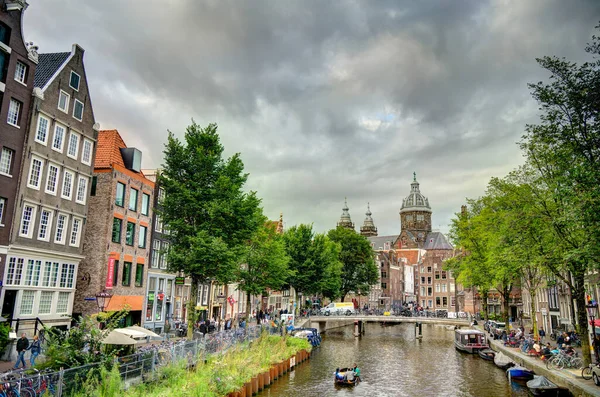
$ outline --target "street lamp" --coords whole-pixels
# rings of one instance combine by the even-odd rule
[[[590,295],[589,296],[588,294],[587,299],[588,304],[586,306],[592,327],[592,345],[594,348],[594,353],[597,358],[599,357],[599,352],[595,350],[597,350],[596,344],[594,343],[596,339],[595,324],[596,310],[597,312],[598,307],[598,303],[594,300],[592,299]]]
[[[112,291],[103,290],[95,295],[96,297],[96,301],[99,311],[104,312],[106,308],[107,308],[112,297],[113,296]]]

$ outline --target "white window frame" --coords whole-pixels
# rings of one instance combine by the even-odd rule
[[[2,224],[4,212],[6,207],[6,198],[0,197],[0,227],[4,226],[3,222]]]
[[[61,186],[61,197],[64,199],[70,200],[72,199],[73,187],[75,180],[75,175],[72,171],[65,169],[63,173],[63,182]],[[71,180],[69,188],[69,192],[68,196],[64,194],[65,184],[67,180],[66,174],[70,174],[71,178]]]
[[[69,105],[70,101],[70,95],[64,91],[62,90],[60,90],[59,95],[57,107],[59,110],[67,114],[68,114]],[[65,102],[65,108],[62,108],[60,107],[61,97],[64,95],[66,99]]]
[[[90,139],[84,138],[82,148],[82,155],[81,162],[86,165],[91,165],[93,150],[93,143]],[[86,155],[87,152],[87,156]]]
[[[47,208],[41,208],[38,229],[38,234],[37,239],[43,241],[49,241],[51,233],[54,210]],[[48,217],[45,226],[45,236],[42,236],[42,226],[44,226],[42,223],[44,214],[46,212],[48,213]]]
[[[33,314],[33,310],[35,305],[35,299],[36,291],[30,290],[23,290],[21,293],[19,308],[19,314],[22,315],[27,315],[29,316]],[[23,311],[24,307],[24,302],[30,303],[31,307],[30,306],[30,311],[27,312]],[[25,300],[25,296],[27,296],[27,300]]]
[[[61,124],[57,123],[55,123],[54,132],[52,142],[52,149],[58,152],[62,153],[63,151],[65,140],[65,136],[67,135],[67,131],[66,127]],[[58,128],[62,129],[62,136],[60,142],[60,148],[55,145],[56,141],[56,137],[57,131]]]
[[[42,178],[44,167],[44,160],[41,158],[36,156],[32,156],[30,163],[30,167],[27,179],[27,186],[35,190],[40,190]],[[37,173],[37,184],[32,184],[31,181],[34,174],[34,162],[38,161],[41,164]]]
[[[9,176],[7,177],[12,177],[12,174],[10,174],[12,162],[14,158],[15,152],[14,150],[10,149],[7,147],[3,147],[1,152],[0,153],[0,164],[4,161],[5,157],[5,156],[9,156],[8,162],[6,163],[7,167],[7,172],[0,170],[0,175]]]
[[[83,224],[83,219],[78,217],[72,217],[71,226],[71,232],[69,236],[69,245],[73,247],[79,247],[80,243],[81,231]],[[76,225],[77,223],[77,228],[75,227]],[[72,240],[75,239],[75,241]]]
[[[10,98],[10,102],[9,107],[7,114],[7,123],[17,128],[21,128],[18,124],[22,105],[21,102],[13,98]],[[10,121],[12,118],[16,118],[15,122]],[[16,114],[13,105],[17,107],[16,112]]]
[[[60,178],[60,166],[57,165],[52,163],[48,163],[47,177],[45,183],[45,193],[56,196],[57,192],[58,183]],[[56,170],[56,174],[54,180],[53,186],[53,190],[49,190],[50,183],[52,179],[51,176],[51,172],[52,168]]]
[[[72,131],[69,133],[69,137],[67,145],[67,156],[76,160],[78,156],[79,150],[80,135],[79,134]],[[72,137],[76,137],[77,139],[75,147],[75,155],[71,154],[71,139]]]
[[[69,77],[69,87],[73,89],[78,92],[81,82],[81,76],[77,73],[72,70],[71,69],[71,73]],[[71,75],[74,74],[79,78],[78,83],[78,87],[76,88],[71,85]]]
[[[38,314],[41,315],[47,315],[52,313],[52,305],[54,298],[55,291],[41,291],[39,304],[38,307]],[[48,302],[48,300],[44,300],[44,296],[48,297],[49,296],[50,298]],[[48,311],[44,311],[42,310],[48,307]]]
[[[80,204],[85,205],[86,203],[87,194],[89,182],[88,178],[84,176],[78,176],[77,192],[76,194],[75,201]],[[82,181],[84,182],[83,191],[82,190]]]
[[[59,213],[57,216],[57,222],[54,235],[54,242],[58,244],[64,245],[66,240],[66,234],[68,231],[68,227],[69,217],[67,214],[63,213]],[[59,223],[63,218],[63,224],[61,228],[59,224]],[[61,232],[60,239],[58,238],[59,236],[59,231]]]
[[[19,228],[19,236],[32,239],[32,237],[35,226],[36,214],[37,209],[35,205],[27,204],[27,203],[23,205],[23,210],[21,216],[21,220]],[[26,233],[23,233],[23,227],[25,218],[25,214],[26,208],[32,208],[31,213]]]
[[[28,68],[26,64],[20,61],[16,61],[15,69],[14,80],[26,86],[27,86],[25,79],[27,75],[27,70]]]
[[[35,136],[35,141],[45,146],[47,145],[51,122],[48,118],[40,114],[38,117],[38,121]],[[44,139],[42,140],[39,139],[40,129],[40,127],[43,121],[47,122],[46,123],[46,128],[44,134]]]
[[[59,292],[58,295],[56,309],[56,313],[59,314],[63,314],[68,313],[70,297],[71,293],[67,292]],[[64,302],[64,310],[63,312],[61,297],[63,297],[66,296],[66,302]]]
[[[76,99],[75,98],[75,103],[73,107],[73,113],[72,115],[76,120],[81,121],[83,120],[84,111],[85,107],[84,108],[84,103]],[[78,118],[75,114],[78,102],[80,105],[81,103],[81,118]]]

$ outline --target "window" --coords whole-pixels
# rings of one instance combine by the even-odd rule
[[[59,96],[58,105],[58,109],[64,112],[64,113],[68,113],[69,104],[70,96],[65,92],[61,90]]]
[[[116,286],[118,281],[118,275],[119,261],[117,260],[115,260],[114,267],[113,282],[113,286]]]
[[[130,189],[129,202],[129,210],[136,211],[138,211],[137,210],[138,190],[137,190],[133,188]]]
[[[82,121],[83,116],[84,104],[78,100],[76,99],[75,98],[75,103],[73,111],[73,117],[78,120],[81,121]]]
[[[24,285],[27,286],[31,286],[33,273],[34,267],[34,260],[30,259],[29,258],[28,263],[26,268]]]
[[[40,297],[40,302],[38,308],[38,314],[50,314],[51,312],[52,302],[54,293],[50,291],[42,291]]]
[[[57,314],[66,313],[68,312],[69,298],[70,293],[68,292],[59,292],[58,296],[56,312]]]
[[[140,226],[139,234],[138,239],[138,244],[139,248],[146,248],[147,231],[147,227],[145,226]]]
[[[3,146],[0,156],[0,174],[11,176],[12,168],[12,160],[14,156],[14,151],[8,148],[4,147]]]
[[[447,297],[442,297],[442,305],[443,307],[447,307],[448,302]]]
[[[421,284],[425,284],[425,277],[421,277]]]
[[[451,296],[451,306],[455,306],[455,297],[453,296]]]
[[[87,185],[88,179],[87,177],[79,176],[78,179],[78,185],[76,198],[76,202],[85,206],[87,194]]]
[[[20,315],[31,315],[33,312],[33,306],[35,294],[35,291],[34,291],[28,290],[30,291],[22,291],[20,310]]]
[[[80,242],[80,237],[81,233],[80,233],[82,222],[83,221],[79,218],[73,217],[72,224],[70,243],[70,246],[73,246],[78,247]]]
[[[46,261],[44,265],[44,269],[42,281],[42,286],[44,287],[48,287],[50,282],[50,278],[52,266],[52,262],[48,261]]]
[[[149,215],[149,207],[150,197],[148,194],[144,193],[142,195],[142,202],[141,213],[146,216]]]
[[[447,279],[447,275],[446,271],[442,271],[441,276],[442,279]]]
[[[428,307],[431,308],[433,307],[433,300],[430,299],[426,302],[428,302]]]
[[[76,73],[73,71],[71,71],[70,78],[69,86],[75,90],[78,91],[79,89],[80,80],[80,76]]]
[[[430,267],[431,266],[427,267],[427,272],[430,273],[432,272],[432,268]]]
[[[39,190],[41,181],[41,176],[43,165],[42,159],[38,158],[39,157],[32,156],[31,164],[30,165],[30,169],[27,186],[34,189]]]
[[[447,284],[441,284],[441,292],[447,292]]]
[[[426,292],[425,291],[425,287],[421,287],[421,291],[420,295],[423,296],[425,296]]]
[[[121,183],[122,182],[117,182],[116,196],[115,203],[118,206],[122,207],[124,206],[125,192],[125,184]]]
[[[63,149],[63,145],[65,134],[65,127],[56,123],[55,125],[54,138],[53,136],[52,148],[57,151],[62,153]]]
[[[27,69],[27,65],[19,61],[17,61],[15,68],[15,70],[14,79],[19,82],[26,85]]]
[[[433,288],[431,287],[427,287],[427,294],[428,296],[432,296],[433,294]]]
[[[163,188],[159,188],[158,193],[158,202],[161,203],[164,201],[165,196],[165,192]]]
[[[115,243],[120,243],[121,241],[122,220],[118,218],[114,217],[116,218],[113,218],[112,239],[111,241]]]
[[[427,277],[427,284],[432,284],[432,278],[431,277]]]
[[[37,260],[36,259],[34,268],[32,285],[34,286],[38,286],[39,284],[41,269],[41,260]]]
[[[64,173],[63,179],[63,183],[61,197],[68,200],[71,200],[74,175],[72,171],[65,170]]]
[[[68,273],[67,284],[67,288],[73,288],[74,282],[75,264],[69,264],[68,267]]]
[[[126,244],[131,246],[134,244],[135,224],[136,223],[131,222],[127,222],[126,231]]]
[[[441,301],[440,297],[436,297],[435,299],[436,303],[436,306],[440,306],[441,305]]]
[[[382,271],[381,274],[381,278],[387,278],[387,275],[385,271]]]
[[[78,151],[79,139],[79,135],[73,132],[71,132],[69,136],[69,139],[67,152],[67,156],[72,158],[77,159]]]
[[[8,112],[7,123],[14,126],[19,128],[20,112],[22,105],[22,103],[12,98],[11,98],[9,107]]]
[[[440,291],[440,284],[436,284],[435,287],[435,291],[439,293]]]
[[[160,240],[156,239],[154,239],[152,245],[152,254],[151,267],[153,268],[157,268],[159,267],[160,255]]]
[[[125,286],[130,286],[131,277],[132,263],[130,262],[124,262],[123,272],[122,281],[122,285]]]
[[[23,208],[22,218],[20,231],[19,235],[27,238],[31,238],[33,231],[32,225],[35,220],[35,215],[36,211],[35,207],[31,205],[25,204]]]
[[[386,289],[387,287],[387,285],[384,281],[382,284],[381,282],[381,287],[382,289]]]
[[[4,198],[0,197],[0,226],[3,226],[3,215],[5,210],[6,204],[6,198]]]
[[[56,195],[58,179],[59,167],[53,164],[49,164],[48,169],[46,185],[45,192],[52,195]]]
[[[63,214],[59,214],[57,219],[55,237],[55,243],[62,244],[66,243],[65,242],[65,228],[67,221],[67,215]]]
[[[438,280],[440,279],[440,275],[439,272],[436,272],[435,275],[435,279]]]
[[[60,276],[60,282],[59,287],[62,288],[66,288],[67,284],[68,274],[68,265],[63,263],[61,267]]]
[[[455,284],[451,283],[450,284],[450,292],[455,292]]]
[[[96,194],[97,180],[97,176],[93,176],[92,179],[91,187],[90,192],[90,196],[95,196]]]
[[[167,267],[167,260],[168,256],[167,256],[169,249],[169,243],[165,241],[162,242],[162,247],[160,259],[160,268],[162,269],[166,269]]]
[[[60,264],[58,262],[54,262],[53,264],[52,271],[51,282],[50,287],[56,287],[57,285],[58,277],[58,273]]]
[[[93,142],[87,139],[84,139],[82,153],[82,160],[81,158],[82,163],[86,164],[87,165],[91,165],[91,161],[93,148]]]
[[[36,133],[35,141],[45,145],[47,144],[48,135],[50,122],[47,118],[41,115],[38,118],[37,132]]]
[[[162,233],[163,228],[163,224],[161,219],[159,215],[157,214],[155,217],[155,231]]]
[[[40,214],[40,218],[38,234],[38,240],[48,241],[50,236],[50,229],[52,224],[53,210],[43,209]]]
[[[136,264],[135,287],[142,287],[143,283],[144,265],[145,264],[138,264],[140,263]]]

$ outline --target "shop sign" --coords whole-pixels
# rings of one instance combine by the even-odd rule
[[[149,293],[148,296],[148,301],[154,301],[154,293]]]
[[[175,280],[175,285],[184,285],[185,283],[185,277],[176,277]]]
[[[113,287],[114,281],[113,279],[114,275],[115,259],[113,258],[109,258],[108,263],[108,270],[105,287],[107,289],[112,289]]]

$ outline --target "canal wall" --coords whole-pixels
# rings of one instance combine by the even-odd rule
[[[354,326],[354,320],[340,321],[314,321],[308,318],[308,322],[311,328],[317,328],[320,333],[325,333],[329,330],[343,328],[351,325]]]
[[[489,344],[493,350],[502,352],[512,360],[519,365],[533,370],[536,375],[543,375],[551,381],[559,386],[568,388],[575,397],[591,397],[600,395],[600,387],[594,385],[592,380],[588,381],[581,378],[581,370],[571,370],[567,369],[559,370],[550,370],[546,368],[546,363],[540,359],[531,356],[527,356],[518,349],[506,347],[501,340],[489,340]]]

